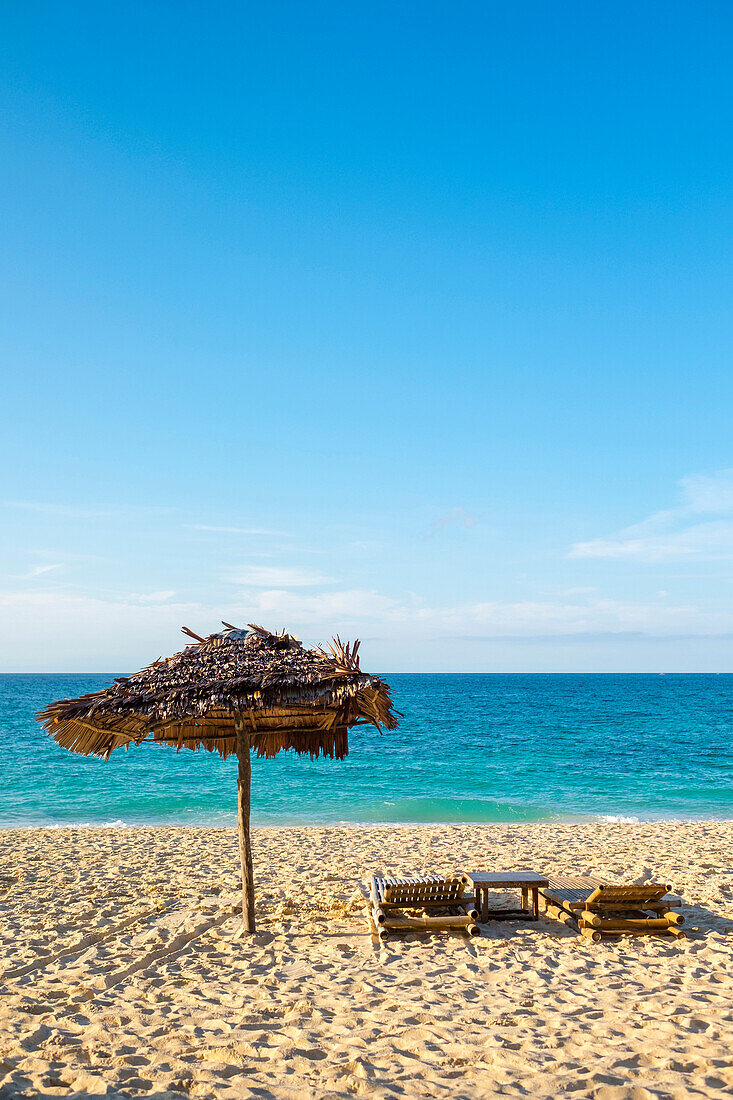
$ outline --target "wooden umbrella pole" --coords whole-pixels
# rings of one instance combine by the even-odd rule
[[[250,831],[251,758],[249,737],[245,734],[243,722],[235,722],[238,765],[238,828],[242,873],[242,906],[244,931],[255,932],[254,883]]]

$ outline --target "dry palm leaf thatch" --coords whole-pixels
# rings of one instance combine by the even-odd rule
[[[102,691],[53,703],[37,715],[40,721],[58,743],[73,752],[108,758],[114,749],[150,741],[217,752],[224,758],[236,752],[239,762],[239,823],[243,870],[245,927],[254,930],[251,853],[249,843],[250,748],[260,756],[272,757],[281,750],[343,758],[348,752],[348,729],[364,723],[394,730],[399,716],[393,707],[389,686],[380,678],[360,671],[357,640],[352,646],[336,637],[328,648],[305,649],[296,637],[251,625],[244,631],[224,622],[224,631],[203,638],[184,626],[183,631],[197,643],[166,659],[160,659],[129,677],[119,679]]]
[[[204,639],[185,628],[183,632],[198,639],[197,643],[95,693],[51,704],[37,717],[60,745],[77,753],[107,757],[116,748],[152,739],[185,748],[205,748],[227,756],[236,751],[235,722],[243,722],[258,756],[271,756],[284,749],[343,758],[348,750],[346,730],[364,721],[391,730],[398,724],[388,686],[378,677],[365,674],[359,668],[357,640],[351,648],[337,637],[327,649],[305,649],[295,637],[253,625],[245,631],[230,626]]]

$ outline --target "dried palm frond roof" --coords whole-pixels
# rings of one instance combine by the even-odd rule
[[[118,680],[99,692],[50,704],[37,717],[60,745],[82,754],[108,757],[114,748],[151,739],[183,747],[212,749],[225,757],[236,749],[235,722],[244,722],[257,755],[271,756],[282,749],[341,757],[348,752],[347,729],[361,722],[392,730],[398,724],[388,685],[379,677],[363,673],[359,664],[359,643],[345,644],[337,637],[327,648],[306,649],[292,634],[274,633],[253,624],[245,631],[224,623],[224,631],[202,638],[186,628],[182,630],[197,642],[168,658],[158,660],[135,674]]]

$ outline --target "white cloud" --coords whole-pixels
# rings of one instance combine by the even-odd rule
[[[678,507],[654,513],[639,523],[626,528],[616,534],[577,543],[570,550],[569,557],[577,559],[585,558],[631,560],[655,562],[664,560],[689,558],[726,559],[733,557],[733,470],[725,470],[713,475],[694,475],[681,480],[682,502]]]
[[[316,573],[312,573],[295,568],[268,566],[257,566],[253,565],[244,567],[231,574],[229,578],[233,583],[247,587],[264,588],[274,587],[279,588],[308,587],[332,583],[331,578]]]
[[[465,528],[471,528],[475,526],[476,522],[476,517],[461,506],[456,506],[447,513],[435,520],[432,526],[432,530],[439,530],[451,526],[457,526]]]
[[[72,506],[48,502],[5,501],[4,505],[9,508],[49,516],[55,516],[73,518],[96,518],[115,515],[118,511],[110,507],[80,508]]]
[[[330,623],[336,623],[335,629],[351,624],[362,622],[372,623],[393,621],[401,606],[398,602],[375,591],[359,589],[318,593],[309,595],[276,589],[250,595],[252,614],[283,622],[292,619],[304,624],[311,623],[318,632],[330,632]]]
[[[393,661],[419,660],[428,652],[434,668],[436,659],[449,665],[455,658],[455,641],[493,642],[516,642],[592,640],[602,636],[641,636],[665,640],[683,635],[701,638],[733,634],[733,608],[720,606],[707,610],[658,598],[640,604],[594,596],[572,599],[525,601],[480,601],[451,606],[433,606],[414,596],[400,601],[372,589],[355,589],[315,593],[277,589],[253,591],[216,606],[194,601],[173,600],[173,593],[159,592],[107,600],[56,591],[0,592],[0,620],[13,623],[13,629],[0,635],[0,669],[68,671],[92,670],[131,671],[162,654],[168,654],[188,644],[179,631],[184,624],[203,636],[220,629],[220,619],[242,625],[256,621],[271,629],[285,627],[312,643],[334,635],[379,639],[369,645],[369,664],[376,668],[380,653],[391,652]]]
[[[207,532],[233,534],[249,536],[264,536],[287,537],[283,532],[273,530],[256,528],[249,528],[233,526],[222,526],[199,524],[188,524],[183,525],[189,529]]]
[[[139,597],[124,597],[117,600],[96,598],[57,591],[33,590],[23,592],[0,591],[0,619],[13,624],[12,634],[0,635],[0,667],[17,670],[82,671],[101,668],[110,671],[131,671],[158,656],[182,648],[186,644],[180,632],[181,625],[200,625],[207,633],[218,628],[219,617],[212,610],[195,603],[142,603]]]
[[[174,590],[161,590],[147,593],[135,594],[129,594],[124,597],[124,602],[132,604],[146,605],[166,603],[173,598],[176,594]]]
[[[733,513],[733,469],[727,469],[712,475],[693,475],[682,479],[680,483],[687,507],[694,512],[722,514]]]
[[[431,606],[416,598],[400,601],[373,590],[354,589],[307,595],[278,589],[250,595],[247,613],[254,618],[292,626],[300,632],[312,636],[344,630],[375,630],[404,638],[457,636],[496,637],[533,637],[539,635],[576,635],[635,631],[654,635],[723,633],[733,630],[733,609],[701,610],[693,605],[659,603],[659,598],[647,603],[613,600],[597,596],[561,601],[481,601],[446,607]]]
[[[30,569],[27,573],[22,575],[21,579],[32,579],[56,570],[62,567],[61,563],[56,563],[54,564],[38,565]]]

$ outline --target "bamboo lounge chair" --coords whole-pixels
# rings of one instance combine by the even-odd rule
[[[548,916],[559,918],[569,917],[582,936],[596,943],[601,941],[604,934],[666,934],[683,939],[687,937],[680,927],[684,922],[684,916],[671,910],[681,905],[681,900],[670,894],[671,886],[658,884],[626,885],[609,884],[596,878],[582,877],[551,876],[547,887],[540,889]]]
[[[477,920],[478,916],[473,897],[463,896],[467,880],[462,874],[446,877],[372,877],[368,911],[368,921],[372,936],[383,941],[391,931],[409,931],[422,933],[441,930],[463,929],[470,936],[479,934]]]

